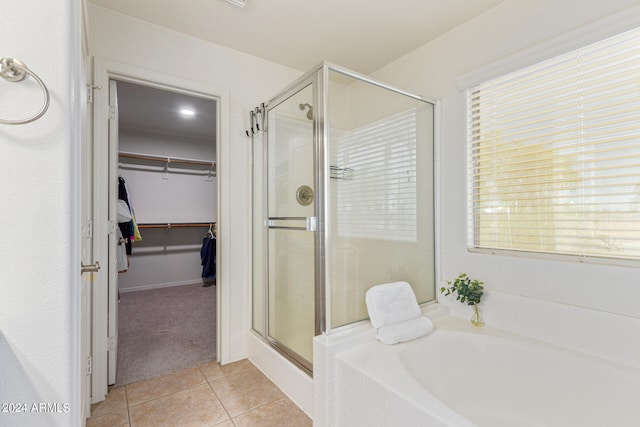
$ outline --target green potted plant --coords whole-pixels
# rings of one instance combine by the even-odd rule
[[[475,326],[481,326],[485,323],[480,318],[478,309],[478,305],[480,302],[483,295],[484,283],[476,279],[472,280],[468,277],[466,273],[462,273],[453,281],[447,281],[448,287],[443,287],[439,290],[446,296],[453,294],[457,294],[456,299],[461,302],[474,307],[474,313],[471,319],[471,323]]]

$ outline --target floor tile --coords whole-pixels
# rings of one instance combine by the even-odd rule
[[[127,408],[126,396],[124,387],[117,388],[114,388],[109,391],[106,399],[101,402],[91,405],[91,415],[94,417],[98,417]]]
[[[254,366],[252,365],[246,367],[242,370],[239,370],[225,374],[224,376],[209,382],[213,384],[214,383],[221,384],[236,385],[258,381],[270,381],[261,371]]]
[[[87,423],[88,427],[170,426],[261,427],[259,426],[296,427],[312,426],[312,421],[269,380],[263,373],[247,360],[223,366],[216,362],[205,363],[195,367],[110,390],[106,400],[91,406],[92,415]]]
[[[234,373],[243,371],[247,369],[257,369],[247,358],[242,360],[226,364],[221,367],[225,375],[228,375]]]
[[[219,362],[214,361],[212,362],[206,363],[199,366],[200,369],[207,381],[210,381],[223,377],[224,375],[222,368]]]
[[[242,380],[236,376],[230,378],[227,376],[214,381],[209,382],[212,388],[217,395],[236,394],[245,394],[259,391],[264,392],[266,388],[272,388],[278,390],[277,386],[261,373],[258,374],[243,376]]]
[[[206,382],[204,377],[198,367],[194,367],[175,372],[171,374],[158,377],[142,381],[125,386],[127,400],[130,407],[153,399],[193,387]]]
[[[229,420],[229,416],[218,399],[206,383],[198,386],[137,405],[130,407],[131,426],[136,427],[151,426],[149,427],[172,426],[213,426]]]
[[[245,381],[238,381],[239,373],[231,375],[232,379],[228,376],[209,383],[230,415],[234,417],[255,408],[283,397],[284,395],[280,389],[261,373],[244,376]]]
[[[311,427],[312,423],[311,419],[291,401],[285,397],[259,407],[233,419],[237,427],[285,427],[289,426],[294,427]]]
[[[86,426],[89,427],[129,427],[129,414],[127,408],[112,412],[107,414],[99,416],[92,415],[87,421]]]

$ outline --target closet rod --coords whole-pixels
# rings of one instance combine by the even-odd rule
[[[122,158],[126,158],[146,160],[159,161],[171,163],[176,163],[196,165],[202,165],[206,166],[215,167],[217,162],[213,161],[205,161],[193,159],[183,158],[164,156],[160,156],[143,154],[127,152],[119,152],[118,156]]]
[[[169,229],[173,228],[196,227],[204,227],[215,226],[217,222],[199,222],[197,223],[148,223],[138,224],[138,227],[142,229],[157,228],[164,228]]]

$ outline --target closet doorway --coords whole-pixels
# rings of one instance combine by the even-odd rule
[[[178,304],[176,295],[167,295],[157,298],[168,313],[163,314],[152,308],[147,312],[157,315],[154,334],[164,337],[179,333],[189,317],[205,329],[214,343],[206,352],[206,360],[229,361],[227,346],[229,331],[228,310],[220,309],[228,299],[227,258],[224,254],[228,239],[223,238],[228,227],[227,215],[228,197],[225,187],[229,181],[220,171],[218,159],[223,163],[229,158],[227,152],[229,97],[225,89],[94,57],[93,102],[94,106],[93,121],[94,133],[93,156],[94,169],[92,234],[95,258],[103,268],[95,274],[92,286],[93,315],[91,361],[91,402],[103,401],[110,384],[123,384],[117,379],[119,346],[123,340],[118,338],[118,311],[128,296],[137,295],[144,305],[154,298],[144,296],[144,292],[171,290],[181,297],[190,290],[209,291],[210,299],[200,298],[197,303],[209,308],[210,321],[197,316],[195,306],[188,303]],[[118,274],[117,255],[119,225],[117,217],[119,176],[123,176],[142,240],[133,244],[127,272]],[[161,100],[165,98],[188,100],[210,109],[204,115],[213,137],[201,137],[200,148],[194,141],[196,124],[192,121],[181,128],[174,108]],[[201,248],[208,229],[217,230],[215,283],[203,288]],[[149,332],[146,341],[148,353],[142,357],[143,376],[162,375],[161,371],[148,371],[154,357],[158,357],[162,340],[153,340]],[[188,347],[199,344],[197,338],[180,342],[174,338],[174,355],[186,365],[200,363],[187,357]],[[137,322],[148,316],[134,304],[134,331],[139,329]],[[141,112],[131,113],[127,100],[146,104],[137,107]],[[150,90],[158,91],[150,101],[144,99]],[[181,367],[168,361],[166,369],[175,370]],[[180,316],[184,319],[171,323],[170,319]],[[169,123],[177,127],[167,130]]]
[[[216,159],[218,104],[215,100],[124,81],[111,80],[109,89],[111,101],[117,115],[117,138],[111,138],[110,145],[117,145],[117,161],[110,173],[111,194],[116,200],[115,208],[118,225],[115,242],[117,273],[114,278],[118,294],[117,312],[114,316],[117,340],[114,363],[110,359],[109,382],[119,386],[205,363],[216,359],[216,216],[217,210]]]

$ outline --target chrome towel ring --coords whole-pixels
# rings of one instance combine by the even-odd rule
[[[33,122],[43,116],[49,107],[50,99],[49,91],[43,81],[23,63],[17,59],[4,57],[0,59],[0,76],[10,82],[19,82],[25,79],[27,75],[31,76],[40,86],[44,93],[44,103],[39,111],[34,115],[25,119],[17,120],[8,120],[0,119],[0,124],[13,125],[25,124]]]

